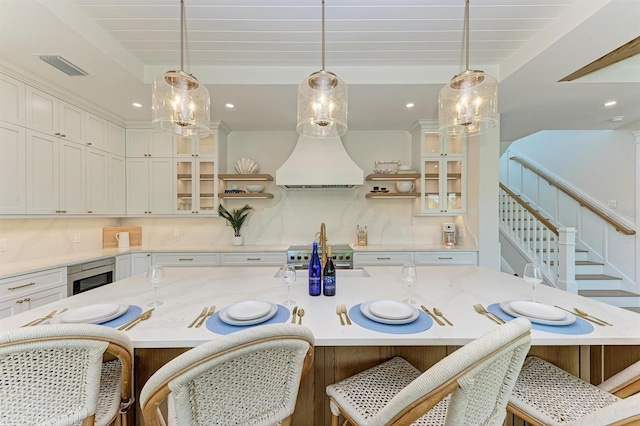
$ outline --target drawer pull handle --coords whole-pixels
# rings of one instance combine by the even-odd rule
[[[439,260],[451,260],[454,258],[452,257],[438,257]]]
[[[37,283],[35,282],[31,282],[29,283],[13,287],[9,287],[8,290],[13,290],[22,288],[34,285]]]
[[[191,258],[180,258],[179,261],[192,261],[195,259]]]
[[[250,261],[259,261],[262,259],[258,257],[259,258],[248,258],[245,260]]]
[[[389,257],[377,257],[377,260],[391,260],[391,258]]]

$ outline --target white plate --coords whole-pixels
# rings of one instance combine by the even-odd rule
[[[240,321],[247,321],[263,317],[270,312],[272,306],[269,302],[252,300],[237,303],[228,307],[227,310],[227,315],[232,319]]]
[[[531,301],[513,301],[509,304],[512,309],[520,314],[532,317],[553,321],[563,320],[566,316],[566,312],[555,307]]]
[[[95,320],[104,318],[114,314],[119,309],[119,305],[114,303],[106,303],[102,304],[99,304],[84,306],[72,309],[60,315],[60,321],[63,323],[86,323]]]
[[[380,300],[376,301],[370,302],[368,306],[370,312],[375,315],[382,318],[396,320],[409,318],[415,311],[408,305],[404,303],[391,300]]]
[[[101,318],[97,318],[89,320],[82,322],[88,324],[101,324],[119,317],[126,313],[130,306],[126,304],[113,304],[117,306],[117,310],[111,314]],[[49,321],[51,324],[64,323],[71,323],[64,317],[69,313],[79,309],[88,308],[89,306],[85,307],[73,309],[61,315],[55,316]]]
[[[529,319],[532,323],[536,323],[546,325],[551,325],[560,326],[573,324],[576,320],[576,316],[568,312],[565,312],[565,319],[563,320],[554,321],[541,319],[520,314],[513,310],[510,306],[510,301],[500,303],[500,308],[506,313],[512,316],[517,317],[523,317]]]
[[[367,318],[380,323],[389,324],[396,324],[394,325],[403,324],[407,324],[412,322],[416,320],[419,316],[419,312],[417,309],[410,307],[413,311],[411,315],[407,318],[401,319],[389,319],[380,317],[372,313],[369,308],[369,305],[376,301],[370,301],[361,303],[360,308],[361,313]]]
[[[277,313],[278,307],[277,305],[272,303],[266,302],[270,304],[270,309],[267,314],[261,317],[250,320],[236,320],[230,317],[227,312],[233,305],[225,308],[220,311],[219,316],[220,320],[228,324],[232,325],[241,326],[245,326],[257,324],[268,320],[274,316]]]

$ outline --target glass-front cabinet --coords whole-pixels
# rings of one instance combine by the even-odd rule
[[[214,159],[185,159],[175,159],[176,191],[175,213],[187,215],[200,214],[207,214],[216,215],[216,203],[217,183]]]

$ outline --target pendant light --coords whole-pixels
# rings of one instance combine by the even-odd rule
[[[346,84],[334,74],[325,70],[325,14],[324,10],[325,2],[322,0],[322,69],[312,74],[299,85],[298,89],[297,132],[308,137],[324,138],[344,135],[348,131],[347,120],[347,112],[348,96]]]
[[[484,133],[497,126],[497,112],[498,90],[497,79],[481,71],[469,69],[469,0],[465,0],[464,36],[466,52],[466,70],[452,78],[450,82],[441,89],[439,96],[439,133],[445,135],[457,135],[461,134],[472,135]]]
[[[184,61],[186,30],[185,8],[184,0],[180,0],[181,12],[180,37],[180,70],[168,71],[154,79],[152,87],[152,104],[153,124],[164,131],[188,137],[197,136],[206,137],[210,132],[210,97],[207,88],[192,75],[184,71]]]

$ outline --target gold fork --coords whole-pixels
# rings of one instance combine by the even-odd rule
[[[205,306],[200,313],[188,326],[188,328],[192,328],[196,323],[197,321],[207,314],[207,307]]]
[[[341,306],[341,310],[345,317],[347,322],[347,325],[352,325],[352,323],[348,315],[348,312],[345,304],[342,304]]]
[[[342,309],[340,305],[339,305],[337,306],[336,307],[336,314],[339,316],[341,325],[344,326],[345,326],[345,323],[342,316]]]
[[[21,326],[21,328],[26,327],[38,325],[43,322],[49,319],[50,319],[56,314],[57,310],[54,310],[44,317],[39,318],[29,322]]]
[[[212,305],[209,310],[200,320],[196,325],[195,327],[197,328],[201,327],[208,317],[209,317],[215,313],[216,306],[214,305]]]
[[[141,321],[148,319],[150,317],[152,313],[155,308],[153,308],[141,314],[130,321],[124,324],[117,329],[119,330],[124,331],[128,330],[134,326]]]
[[[480,314],[485,316],[500,325],[504,324],[506,322],[505,321],[488,311],[480,304],[474,304],[474,309]]]

